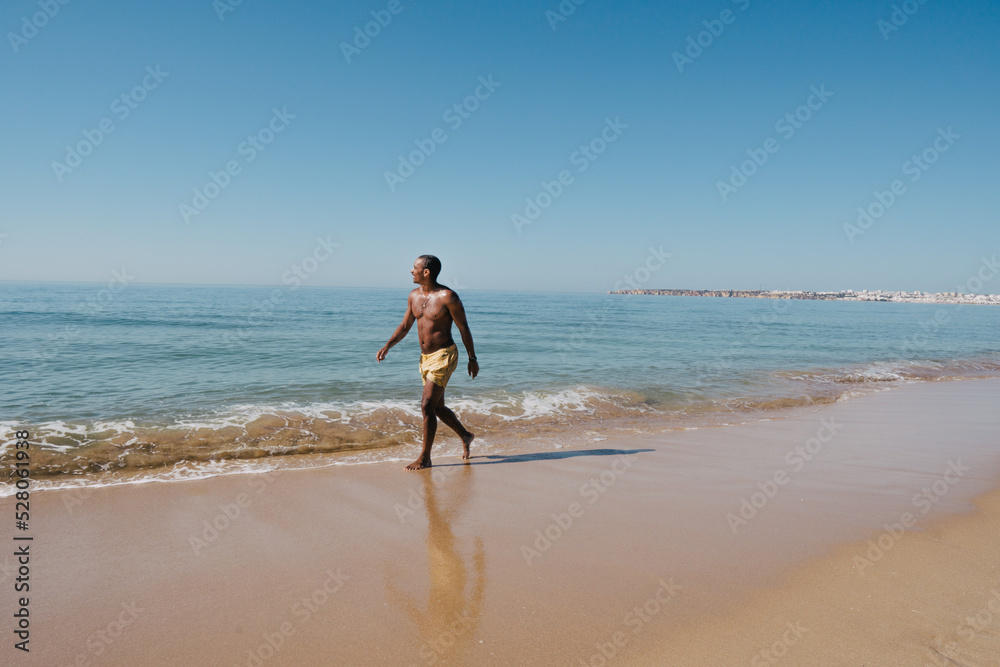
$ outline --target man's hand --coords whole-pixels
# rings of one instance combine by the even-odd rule
[[[385,346],[379,350],[376,354],[376,358],[379,363],[386,357],[389,347]]]
[[[478,374],[479,370],[479,366],[477,361],[468,361],[468,374],[474,379]]]

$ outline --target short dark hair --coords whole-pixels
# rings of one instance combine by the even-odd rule
[[[431,279],[436,281],[442,267],[441,262],[436,256],[430,255],[422,255],[417,259],[422,262],[423,268],[429,270]]]

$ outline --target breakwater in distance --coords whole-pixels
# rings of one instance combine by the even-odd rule
[[[608,291],[612,294],[718,297],[780,299],[864,301],[886,301],[899,302],[1000,305],[1000,294],[970,294],[955,292],[944,292],[940,293],[869,290],[856,291],[850,290],[831,292],[760,290],[697,290],[675,289],[631,289]]]

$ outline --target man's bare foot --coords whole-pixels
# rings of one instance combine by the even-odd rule
[[[470,459],[470,446],[475,437],[474,433],[468,431],[468,436],[462,439],[464,452],[462,458],[465,459]]]
[[[421,457],[421,458],[405,467],[406,470],[418,470],[431,467],[432,465],[430,457]]]

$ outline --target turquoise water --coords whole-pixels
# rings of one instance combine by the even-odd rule
[[[289,456],[366,454],[393,458],[418,439],[420,378],[415,330],[378,365],[374,356],[402,319],[408,290],[130,285],[114,292],[102,285],[0,283],[0,370],[5,388],[0,421],[0,438],[9,449],[13,428],[28,428],[47,454],[39,474],[53,477],[217,466],[224,462]],[[482,370],[475,381],[465,375],[466,354],[455,331],[462,358],[445,397],[463,419],[478,429],[484,443],[501,446],[509,435],[540,437],[581,427],[593,431],[627,420],[633,429],[645,419],[688,424],[721,412],[734,421],[764,408],[839,400],[905,382],[999,374],[1000,366],[1000,308],[983,306],[469,291],[462,293]]]

